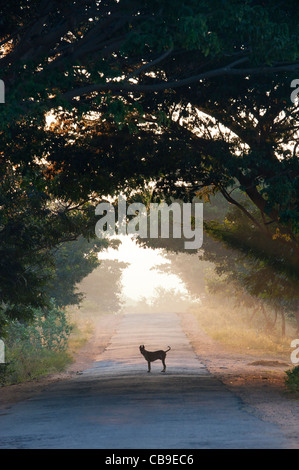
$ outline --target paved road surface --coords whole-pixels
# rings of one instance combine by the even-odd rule
[[[0,412],[0,448],[89,448],[112,449],[185,449],[220,448],[287,448],[287,443],[279,429],[274,424],[260,420],[232,393],[220,382],[208,372],[194,352],[181,328],[178,316],[174,314],[128,314],[123,317],[117,332],[112,338],[109,346],[97,359],[92,368],[72,379],[55,383],[39,394]],[[167,372],[163,374],[160,360],[152,364],[152,374],[147,373],[147,363],[138,351],[140,343],[150,350],[165,348],[170,345],[172,349],[167,355]]]

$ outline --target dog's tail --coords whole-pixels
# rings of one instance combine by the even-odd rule
[[[165,352],[167,352],[172,349],[171,348],[169,345],[168,348]]]

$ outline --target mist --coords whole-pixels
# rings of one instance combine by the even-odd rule
[[[294,317],[290,316],[285,317],[270,305],[259,301],[245,291],[241,284],[230,282],[226,276],[218,273],[216,264],[202,259],[199,253],[190,254],[185,252],[177,253],[164,249],[141,246],[129,237],[124,237],[117,248],[109,248],[99,255],[101,264],[78,285],[78,290],[85,295],[77,311],[81,321],[86,318],[95,323],[100,316],[107,315],[174,313],[179,315],[186,314],[193,314],[203,331],[219,343],[244,353],[252,353],[260,357],[274,354],[281,359],[287,359],[289,355],[289,344],[296,331],[296,323]]]

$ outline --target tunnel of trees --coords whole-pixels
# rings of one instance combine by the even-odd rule
[[[21,0],[0,5],[0,77],[5,87],[5,103],[0,103],[0,283],[1,297],[0,326],[3,332],[8,319],[30,319],[35,308],[47,308],[52,297],[62,306],[80,301],[73,287],[98,265],[96,253],[108,246],[109,241],[95,239],[95,205],[109,195],[116,196],[121,192],[147,202],[177,198],[185,202],[195,197],[204,202],[204,225],[206,237],[200,257],[215,264],[219,273],[224,273],[231,284],[238,282],[244,293],[257,302],[269,302],[281,315],[290,314],[299,320],[299,245],[298,105],[291,97],[293,81],[299,78],[299,10],[295,1],[273,3],[269,0],[214,0],[212,8],[208,0],[162,1],[130,0],[76,1]],[[182,251],[181,240],[169,240],[166,247],[174,252]],[[163,246],[164,240],[147,240],[148,245]],[[196,283],[196,272],[184,278]]]

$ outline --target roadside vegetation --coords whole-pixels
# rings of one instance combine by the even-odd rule
[[[293,318],[287,319],[285,327],[285,333],[282,337],[281,330],[281,320],[270,323],[270,319],[275,318],[275,314],[269,310],[263,312],[259,311],[253,316],[253,312],[243,306],[236,306],[232,299],[218,298],[214,296],[202,304],[192,308],[193,311],[203,331],[219,343],[241,354],[247,354],[255,356],[258,358],[272,357],[278,360],[290,362],[290,343],[294,336],[296,331]]]
[[[275,260],[280,254],[283,259],[283,251],[268,243],[269,256],[265,256],[266,248],[257,236],[251,233],[245,220],[233,205],[225,203],[218,195],[210,195],[204,206],[204,244],[199,252],[191,254],[185,251],[181,242],[173,238],[162,243],[159,239],[155,246],[168,250],[167,257],[171,263],[159,266],[161,272],[172,272],[181,278],[195,302],[191,309],[196,316],[202,329],[211,337],[227,347],[242,354],[255,355],[259,361],[265,361],[267,356],[291,365],[291,341],[299,337],[298,280],[294,272],[283,270],[286,265],[279,267]],[[244,198],[242,194],[234,189],[235,198],[245,203],[254,210],[249,200]],[[254,242],[249,250],[244,248],[247,243]],[[152,240],[145,240],[148,247],[153,245]],[[275,233],[272,238],[274,244],[278,241]],[[228,241],[228,234],[233,232],[234,236]],[[295,380],[296,372],[292,376],[292,384]],[[286,384],[291,384],[289,379]]]
[[[35,379],[43,375],[64,370],[66,366],[70,363],[72,359],[68,349],[70,336],[72,331],[72,325],[68,320],[64,309],[56,307],[53,301],[51,306],[47,312],[42,311],[42,309],[35,309],[33,319],[30,323],[26,324],[17,320],[13,321],[8,324],[5,345],[6,359],[6,363],[2,369],[0,378],[1,384],[13,384]]]
[[[295,393],[296,396],[299,397],[299,366],[295,366],[293,369],[286,371],[287,378],[286,379],[286,384],[289,391]]]
[[[92,335],[94,330],[94,321],[101,315],[111,312],[118,312],[121,308],[120,294],[121,286],[120,279],[124,263],[112,263],[107,260],[100,262],[96,255],[99,251],[107,246],[107,242],[91,242],[81,239],[63,244],[55,252],[50,280],[47,284],[47,290],[44,291],[48,297],[45,307],[32,307],[28,318],[13,318],[3,315],[0,324],[5,346],[5,363],[0,365],[0,386],[20,383],[37,379],[42,376],[63,371],[73,362],[76,353]]]

